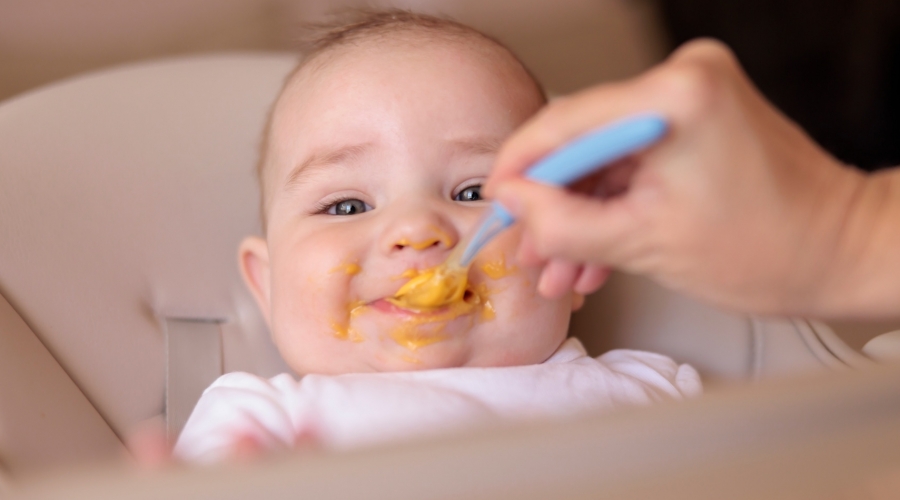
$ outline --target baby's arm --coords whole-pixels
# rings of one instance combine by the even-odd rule
[[[175,458],[192,462],[214,462],[243,455],[255,451],[270,451],[293,448],[297,433],[286,402],[297,384],[287,373],[268,380],[250,374],[237,372],[223,375],[204,391],[180,436],[173,452]]]

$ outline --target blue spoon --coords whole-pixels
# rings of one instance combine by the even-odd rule
[[[652,144],[659,140],[667,131],[667,123],[661,116],[648,114],[626,118],[582,135],[544,157],[528,170],[525,177],[531,180],[554,186],[564,186],[572,183]],[[515,219],[500,203],[494,202],[468,241],[464,240],[457,248],[465,248],[460,256],[452,255],[448,257],[448,266],[457,257],[461,267],[466,267],[480,250],[499,233],[514,223]]]

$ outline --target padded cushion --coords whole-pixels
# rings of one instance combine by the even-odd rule
[[[109,422],[121,434],[133,423],[164,411],[164,317],[217,318],[238,325],[225,340],[225,368],[273,374],[286,370],[267,338],[267,331],[238,275],[236,249],[241,237],[259,231],[257,185],[253,171],[260,134],[266,113],[296,57],[282,54],[244,54],[185,58],[122,67],[59,83],[4,103],[0,110],[0,290]]]
[[[583,339],[589,351],[598,354],[610,349],[626,347],[664,353],[681,362],[691,363],[701,373],[707,388],[719,384],[791,376],[820,371],[865,366],[869,361],[847,346],[827,325],[795,318],[762,318],[722,310],[666,289],[643,277],[614,273],[600,291],[587,298],[585,305],[573,318],[571,332]]]
[[[0,493],[2,493],[3,470],[19,475],[67,463],[103,457],[122,451],[121,442],[91,404],[21,318],[4,299],[0,296]]]

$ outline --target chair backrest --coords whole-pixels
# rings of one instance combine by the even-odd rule
[[[268,376],[288,370],[273,347],[261,317],[240,280],[236,264],[236,247],[242,236],[259,232],[258,191],[253,169],[264,118],[286,75],[296,62],[293,55],[248,53],[184,58],[131,65],[68,80],[0,104],[0,460],[11,470],[28,470],[75,457],[113,453],[120,449],[119,439],[137,422],[166,412],[171,431],[178,431],[203,388],[222,372],[241,370]],[[800,320],[763,320],[719,311],[663,289],[646,280],[618,274],[575,318],[572,329],[595,354],[616,346],[654,350],[694,364],[708,381],[738,380],[863,362],[825,327]],[[45,444],[29,446],[43,432]]]
[[[166,376],[183,377],[184,365],[167,366],[168,347],[179,353],[210,346],[215,347],[216,370],[247,370],[270,376],[286,370],[270,342],[264,325],[241,282],[236,265],[236,246],[244,235],[259,232],[258,197],[253,167],[266,112],[297,58],[291,55],[254,53],[178,59],[127,66],[65,81],[15,98],[0,105],[0,292],[118,437],[124,435],[134,423],[166,411]],[[0,367],[6,365],[6,358],[20,358],[20,351],[0,351]],[[202,386],[219,373],[199,373],[201,380],[186,385]],[[0,413],[13,409],[0,399]],[[0,433],[0,457],[7,448]],[[0,335],[14,328],[4,324]]]

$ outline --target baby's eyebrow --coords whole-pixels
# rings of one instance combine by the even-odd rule
[[[457,139],[450,141],[452,146],[465,152],[472,154],[494,154],[498,152],[503,142],[500,138],[485,136],[480,137]]]
[[[318,170],[351,159],[361,156],[372,147],[372,143],[360,143],[362,144],[347,145],[331,148],[327,148],[314,152],[296,166],[290,173],[285,184],[285,188],[289,188],[297,184],[302,183],[305,177]]]

